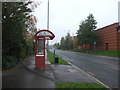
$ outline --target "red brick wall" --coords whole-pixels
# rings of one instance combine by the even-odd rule
[[[114,24],[109,25],[105,27],[101,28],[95,31],[99,33],[100,37],[100,43],[97,44],[97,48],[103,50],[120,50],[119,46],[120,48],[119,44],[120,46],[120,38],[119,40],[120,36],[120,32],[119,34],[118,31],[116,27],[118,27],[118,23],[114,23]]]
[[[119,28],[118,37],[118,49],[120,52],[120,30]]]

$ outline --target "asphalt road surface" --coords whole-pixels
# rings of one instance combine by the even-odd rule
[[[55,51],[57,55],[61,57],[65,60],[70,62],[71,63],[75,65],[81,69],[85,71],[100,81],[111,88],[118,88],[118,69],[119,71],[118,66],[118,58],[109,57],[107,56],[93,55],[80,53],[68,51],[58,50]],[[54,49],[50,50],[53,51],[53,50]]]

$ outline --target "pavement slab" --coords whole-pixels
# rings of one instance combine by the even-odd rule
[[[41,70],[43,71],[39,70],[34,70],[34,56],[31,57],[27,60],[22,63],[22,62],[13,69],[7,72],[4,72],[2,76],[2,88],[55,88],[54,76],[53,75],[51,72],[50,65],[46,64],[46,68],[47,67],[45,71]]]
[[[95,83],[99,83],[97,82],[90,77],[88,76],[87,75],[76,68],[70,65],[52,65],[52,67],[55,79],[60,82],[77,82],[82,83],[86,82],[93,83],[94,82]]]
[[[38,75],[34,74],[31,72],[30,72],[23,67],[21,66],[20,68],[16,68],[18,69],[14,72],[9,73],[11,74],[7,74],[1,78],[4,80],[2,80],[2,84],[3,86],[1,87],[6,88],[55,88],[54,82],[50,81],[52,80],[45,79],[45,78]]]

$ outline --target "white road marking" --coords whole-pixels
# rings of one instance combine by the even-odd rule
[[[88,76],[93,78],[93,79],[101,84],[107,88],[110,88],[108,89],[113,90],[111,88],[100,81],[86,72],[81,69],[68,61],[67,62],[82,72]]]

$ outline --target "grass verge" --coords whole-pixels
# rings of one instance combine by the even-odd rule
[[[80,83],[66,82],[59,82],[55,83],[56,88],[101,88],[101,90],[108,90],[108,89],[96,83]]]
[[[54,60],[54,53],[50,51],[48,51],[48,58],[51,64],[55,64]],[[56,57],[60,58],[59,59],[58,65],[59,64],[69,65],[68,62],[67,62],[60,57],[56,55],[55,56]]]
[[[120,51],[97,51],[97,52],[85,50],[68,50],[71,51],[76,52],[85,53],[97,55],[101,55],[108,56],[116,57],[120,57]]]

